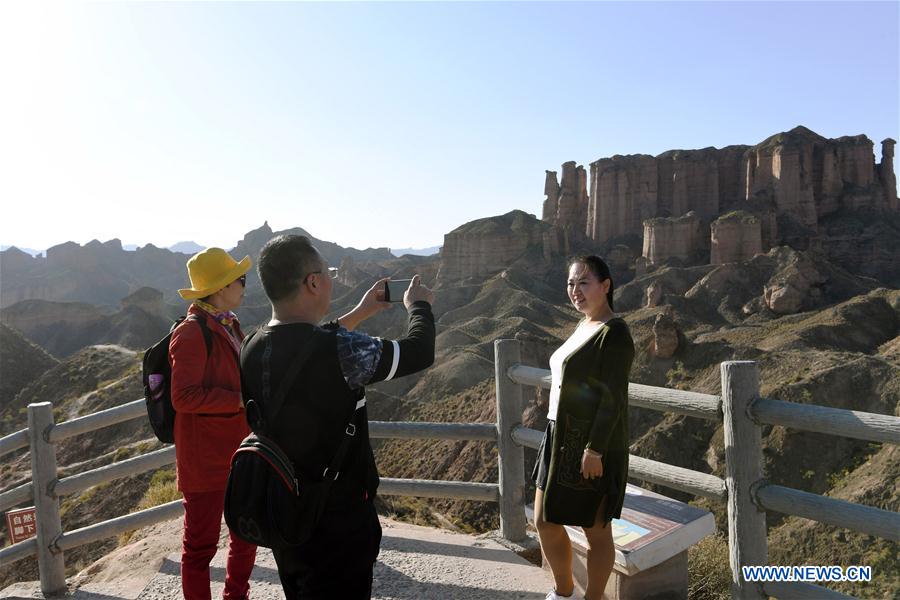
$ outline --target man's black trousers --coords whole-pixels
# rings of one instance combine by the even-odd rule
[[[349,600],[368,600],[371,596],[373,568],[378,555],[382,532],[373,501],[364,501],[339,511],[333,510],[325,512],[316,529],[316,533],[310,541],[298,548],[273,552],[282,586],[287,600],[314,600],[339,598]]]

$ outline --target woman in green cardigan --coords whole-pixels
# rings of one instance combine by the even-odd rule
[[[547,600],[557,600],[574,597],[571,543],[563,525],[582,526],[588,542],[586,600],[600,600],[614,564],[614,550],[611,520],[620,516],[624,499],[628,463],[627,387],[634,351],[633,343],[627,324],[613,312],[613,284],[608,266],[599,256],[578,256],[569,265],[567,291],[573,305],[584,317],[567,341],[551,356],[550,363],[552,380],[547,428],[538,455],[534,476],[537,489],[535,496],[535,521],[543,550],[555,579],[555,589],[547,595]]]

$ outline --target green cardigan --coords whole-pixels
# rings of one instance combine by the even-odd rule
[[[589,339],[563,362],[559,403],[554,431],[548,479],[543,498],[545,519],[549,522],[590,527],[594,525],[597,512],[604,496],[608,496],[604,521],[620,517],[625,494],[628,465],[628,429],[627,416],[629,375],[634,355],[634,346],[627,324],[620,318],[613,318],[605,324]],[[585,447],[603,454],[603,476],[597,479],[584,479],[581,474],[581,460]]]

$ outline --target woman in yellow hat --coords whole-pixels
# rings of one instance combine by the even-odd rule
[[[187,600],[207,600],[211,598],[209,565],[217,549],[231,455],[249,433],[241,396],[239,354],[243,334],[234,311],[242,304],[247,274],[252,264],[249,256],[237,262],[221,248],[209,248],[191,257],[186,264],[192,287],[178,290],[181,297],[192,302],[188,310],[188,318],[174,330],[169,349],[169,359],[172,367],[171,396],[176,413],[175,430],[177,485],[182,494],[185,513],[181,572],[183,593]],[[250,575],[255,559],[256,547],[230,535],[224,594],[225,600],[237,600],[248,597]]]

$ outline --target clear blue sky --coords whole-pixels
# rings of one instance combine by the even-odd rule
[[[5,79],[0,100],[0,243],[41,249],[64,241],[119,238],[126,243],[166,245],[183,240],[228,247],[266,219],[275,230],[301,225],[315,236],[349,246],[421,247],[442,244],[443,234],[468,221],[518,208],[540,215],[545,168],[555,170],[567,159],[585,164],[609,155],[755,143],[801,123],[826,137],[865,134],[875,141],[877,161],[884,137],[900,138],[900,2],[785,2],[411,3],[73,4],[51,10],[20,0],[0,7],[0,63]]]

